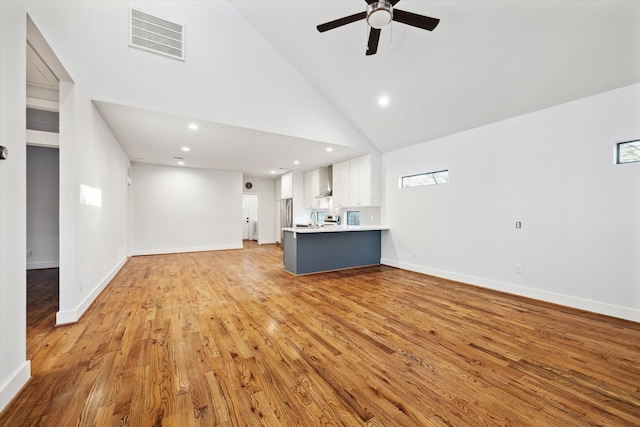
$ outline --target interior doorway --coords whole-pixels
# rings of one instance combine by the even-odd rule
[[[26,255],[27,297],[27,348],[29,358],[33,355],[34,348],[38,347],[43,331],[55,327],[60,297],[59,269],[60,265],[60,235],[59,231],[60,215],[59,106],[59,80],[45,60],[46,55],[33,46],[42,46],[31,22],[30,22],[26,47],[26,98],[27,186],[27,251]]]
[[[259,223],[259,196],[252,194],[244,194],[242,198],[242,240],[248,240],[259,241],[260,224]]]

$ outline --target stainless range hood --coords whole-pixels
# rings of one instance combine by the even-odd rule
[[[325,183],[321,183],[319,184],[323,187],[321,188],[327,188],[327,190],[322,192],[314,198],[327,198],[332,197],[332,165],[327,166],[327,172],[326,187],[325,187]]]

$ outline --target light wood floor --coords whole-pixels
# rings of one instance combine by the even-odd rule
[[[138,257],[132,258],[77,324],[47,329],[32,321],[29,348],[33,378],[0,417],[0,426],[261,426],[541,426],[640,425],[640,324],[599,316],[383,266],[297,277],[284,272],[279,247],[250,244],[243,250]]]

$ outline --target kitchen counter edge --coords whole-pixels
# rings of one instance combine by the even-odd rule
[[[374,231],[378,230],[381,231],[390,229],[386,226],[356,226],[340,225],[338,226],[331,226],[314,228],[312,227],[294,227],[284,228],[282,230],[297,233],[316,233],[339,232],[367,231]]]

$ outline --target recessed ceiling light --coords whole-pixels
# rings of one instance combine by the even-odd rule
[[[178,165],[184,165],[185,164],[184,161],[178,161]]]
[[[381,96],[378,100],[379,105],[383,106],[387,106],[388,105],[390,100],[388,96],[384,95],[386,96]]]
[[[277,172],[275,170],[271,170],[270,172],[271,174],[275,174]]]
[[[188,125],[189,129],[194,130],[196,130],[200,127],[195,123],[191,123]]]
[[[292,162],[294,163],[292,164],[298,165],[300,162],[298,160],[296,160]]]
[[[182,151],[186,152],[190,151],[190,148],[185,146],[186,147],[182,147]]]
[[[328,152],[332,152],[333,150],[333,148],[331,147],[327,147],[326,150]]]

